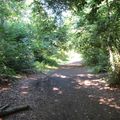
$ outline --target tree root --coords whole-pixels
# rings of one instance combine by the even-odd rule
[[[23,105],[12,108],[11,108],[7,110],[5,109],[9,107],[9,104],[6,105],[1,107],[0,108],[0,117],[4,117],[12,114],[15,113],[26,110],[30,109],[30,106],[28,105]]]

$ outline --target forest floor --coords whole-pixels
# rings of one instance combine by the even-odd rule
[[[0,120],[120,120],[120,89],[107,87],[108,86],[103,78],[106,74],[92,74],[92,73],[88,71],[87,67],[81,65],[81,67],[78,62],[74,64],[69,64],[61,66],[56,70],[53,70],[45,80],[44,77],[46,76],[36,75],[30,75],[27,77],[21,80],[16,81],[11,84],[7,86],[1,86],[0,89],[0,105],[4,105],[10,102],[11,106],[11,107],[28,104],[30,105],[31,109],[27,111],[24,111],[10,115],[4,118],[1,118]]]

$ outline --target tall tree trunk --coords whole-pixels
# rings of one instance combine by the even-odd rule
[[[109,55],[109,59],[112,71],[116,71],[115,70],[114,57],[114,55],[111,48],[109,47],[108,46]]]
[[[109,26],[108,31],[108,36],[107,41],[109,54],[109,60],[111,67],[112,71],[115,71],[114,56],[113,51],[112,49],[111,38],[111,33],[110,35],[111,28]],[[111,21],[110,14],[110,9],[109,2],[110,1],[106,0],[106,5],[108,10],[107,15],[108,22],[110,25]]]

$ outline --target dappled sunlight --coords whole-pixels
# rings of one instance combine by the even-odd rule
[[[53,86],[53,91],[58,91],[59,89],[60,88],[54,87]]]
[[[82,87],[87,88],[91,88],[89,87],[94,88],[99,88],[97,89],[102,90],[108,88],[108,83],[107,85],[106,81],[101,78],[98,77],[100,76],[93,74],[78,74],[76,78],[73,79],[76,81],[77,85],[77,89]]]
[[[22,94],[20,95],[25,95],[29,93],[24,91],[20,93]]]
[[[99,83],[97,82],[95,82],[91,80],[83,80],[85,81],[81,80],[80,80],[75,81],[79,84],[74,88],[79,89],[82,87],[86,88],[91,87],[99,87]]]
[[[111,90],[112,91],[117,90],[117,88],[113,88],[109,87],[108,83],[106,86],[100,88],[100,90]]]
[[[85,77],[87,75],[83,74],[77,74],[78,77]]]
[[[75,88],[78,89],[82,87],[87,88],[96,88],[100,90],[108,90],[113,91],[117,89],[118,88],[113,88],[109,87],[109,85],[104,79],[100,78],[96,75],[92,74],[78,74],[80,75],[76,75],[78,76],[74,79],[77,84]],[[84,79],[86,80],[83,80]]]
[[[0,85],[0,92],[3,92],[11,90],[10,89],[10,85],[12,84],[7,84],[3,85]]]
[[[120,120],[120,88],[110,88],[112,87],[120,87],[112,84],[120,84],[120,70],[120,20],[119,18],[120,0],[0,0],[0,74],[0,116],[0,120],[6,119],[10,120]],[[106,81],[101,78],[105,77],[108,79]],[[109,82],[110,86],[105,82]],[[7,82],[7,85],[2,85]]]
[[[84,81],[82,80],[76,80],[76,81],[78,84],[79,85],[86,88],[89,87],[99,87],[100,83],[100,81],[85,80]]]
[[[55,73],[55,74],[52,75],[52,77],[56,77],[65,78],[69,78],[69,77],[64,75]]]
[[[118,95],[119,90],[117,93],[117,95],[115,95],[115,90],[117,89],[113,88],[109,87],[109,86],[106,81],[97,75],[91,74],[78,74],[74,79],[74,81],[70,82],[75,86],[73,87],[77,90],[80,90],[85,88],[88,93],[89,93],[88,97],[93,101],[97,101],[100,105],[106,105],[112,108],[119,109],[120,109],[119,98],[119,93]]]
[[[97,100],[98,101],[100,105],[106,105],[113,108],[118,109],[120,109],[120,104],[116,103],[116,99],[112,97],[109,97],[105,96],[107,97],[93,95],[88,95],[89,98],[91,98],[91,100]]]
[[[114,98],[108,98],[100,97],[98,101],[99,101],[99,104],[102,104],[107,105],[114,108],[119,109],[120,109],[120,105],[117,105]]]
[[[30,87],[26,86],[22,86],[21,89],[28,89]]]
[[[0,92],[7,91],[11,89],[8,87],[2,87],[4,88],[0,88]]]
[[[22,95],[26,95],[30,92],[28,92],[29,90],[29,86],[27,85],[23,86],[21,86],[20,90],[20,94]]]
[[[99,75],[87,73],[88,74],[83,73],[85,74],[79,74],[75,75],[78,77],[82,77],[93,78],[94,77],[99,78]]]
[[[55,87],[54,87],[51,89],[55,92],[57,92],[57,94],[62,94],[63,92],[59,89],[61,88]]]

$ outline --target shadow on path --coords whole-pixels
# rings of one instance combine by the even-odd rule
[[[9,90],[3,91],[0,92],[0,104],[3,104],[10,103],[14,106],[17,106],[19,104],[30,104],[32,110],[23,112],[6,117],[5,120],[119,120],[120,118],[120,91],[119,89],[115,89],[109,88],[103,79],[102,78],[106,75],[102,74],[99,75],[91,74],[85,67],[71,66],[66,65],[68,66],[63,66],[59,69],[54,71],[48,78],[48,79],[44,81],[43,79],[35,78],[37,79],[24,80],[16,82]]]
[[[103,79],[102,78],[106,75],[102,74],[98,75],[92,74],[88,72],[87,71],[85,67],[79,67],[64,66],[64,68],[58,70],[49,78],[48,91],[47,95],[50,103],[49,102],[50,111],[48,115],[49,119],[50,120],[119,120],[120,118],[120,95],[119,90],[109,88]]]

